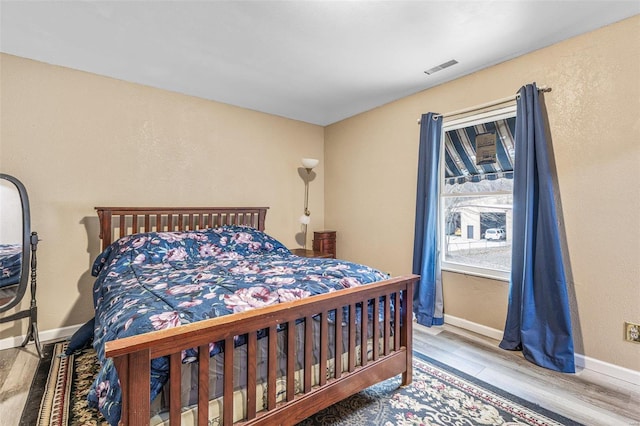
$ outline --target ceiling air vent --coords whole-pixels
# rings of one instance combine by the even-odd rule
[[[446,62],[432,68],[428,70],[424,71],[425,74],[430,75],[434,73],[449,67],[458,63],[456,60],[453,59]]]

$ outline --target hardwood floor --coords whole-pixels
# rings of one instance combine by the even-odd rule
[[[455,368],[469,375],[571,419],[590,426],[640,425],[640,384],[633,384],[588,370],[579,371],[575,374],[563,374],[539,367],[524,359],[521,353],[499,349],[495,340],[451,326],[428,328],[417,325],[414,328],[414,350]]]
[[[414,349],[430,357],[513,394],[567,417],[590,426],[640,425],[640,386],[589,371],[581,371],[574,375],[556,373],[536,366],[525,360],[519,352],[511,352],[498,349],[496,341],[449,325],[431,329],[417,325],[414,329]],[[38,363],[38,356],[32,343],[23,349],[14,348],[0,351],[0,426],[17,426]]]
[[[32,343],[23,348],[13,348],[0,351],[0,426],[14,426],[18,425],[26,400],[31,382],[38,365],[39,359],[35,345]]]

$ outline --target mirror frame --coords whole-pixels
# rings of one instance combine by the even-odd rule
[[[23,246],[22,255],[22,261],[20,279],[15,297],[11,301],[4,305],[0,306],[0,312],[4,312],[19,304],[22,300],[26,292],[30,276],[29,272],[30,266],[31,236],[30,221],[30,210],[28,197],[26,189],[22,183],[16,178],[6,174],[0,173],[0,179],[4,179],[14,184],[19,192],[22,208],[22,242]]]

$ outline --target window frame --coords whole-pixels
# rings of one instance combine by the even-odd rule
[[[503,106],[489,111],[484,111],[446,122],[443,120],[441,139],[441,146],[439,162],[438,201],[438,254],[441,270],[509,282],[511,275],[511,270],[507,271],[459,263],[445,260],[446,230],[445,199],[450,198],[467,196],[466,194],[444,194],[443,190],[445,179],[445,133],[449,131],[497,120],[513,117],[517,115],[517,106],[514,101],[512,105]],[[507,195],[513,195],[513,191],[486,192],[469,193],[468,196]],[[508,231],[513,235],[512,230]]]

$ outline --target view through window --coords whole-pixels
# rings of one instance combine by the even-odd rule
[[[513,175],[515,155],[514,137],[515,129],[515,106],[443,124],[444,147],[441,159],[440,233],[442,241],[442,269],[508,279],[511,265],[512,218],[513,208]]]

